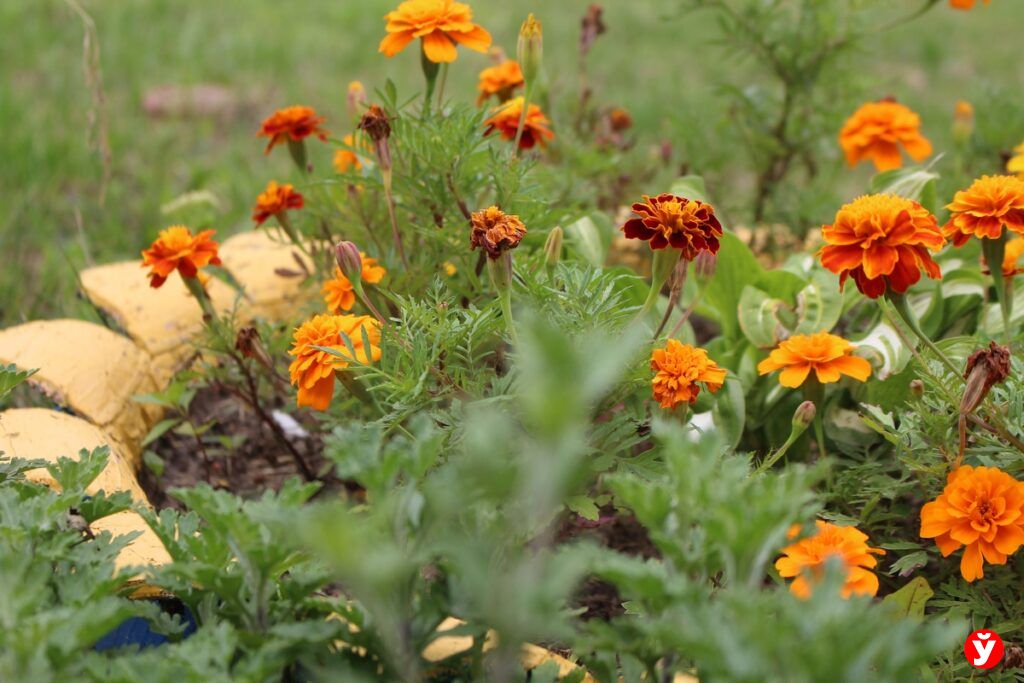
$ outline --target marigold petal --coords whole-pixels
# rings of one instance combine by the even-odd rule
[[[449,63],[455,61],[457,55],[457,51],[455,45],[447,34],[438,30],[436,30],[431,33],[427,34],[422,37],[423,47],[424,52],[428,60],[435,63]]]

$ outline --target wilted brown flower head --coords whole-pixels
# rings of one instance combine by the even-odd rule
[[[581,55],[586,55],[595,41],[597,37],[606,31],[606,27],[603,22],[603,7],[597,4],[591,4],[588,9],[581,22],[581,31],[580,36],[579,51]]]
[[[959,454],[962,459],[966,446],[966,428],[967,416],[980,405],[994,385],[1003,382],[1010,374],[1010,353],[1009,348],[990,341],[989,348],[977,351],[968,358],[964,375],[966,383],[960,406],[959,425],[960,449]]]
[[[496,206],[492,206],[483,210],[474,212],[471,217],[471,245],[473,249],[479,247],[485,250],[489,258],[497,259],[506,251],[516,248],[526,232],[526,227],[518,216],[506,214]]]
[[[383,170],[391,170],[391,160],[388,142],[391,132],[391,128],[387,115],[381,107],[375,104],[369,107],[358,123],[358,128],[366,132],[374,144],[380,165]]]

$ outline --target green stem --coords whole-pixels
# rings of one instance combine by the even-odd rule
[[[826,456],[826,451],[823,424],[825,386],[820,382],[815,374],[811,374],[806,380],[803,385],[803,392],[805,400],[810,401],[815,405],[815,416],[813,422],[815,437],[820,457]]]
[[[960,377],[960,371],[937,345],[923,332],[904,295],[892,293],[887,293],[885,297],[899,316],[924,345],[932,351],[954,376]]]
[[[423,112],[424,118],[429,117],[431,110],[431,102],[435,88],[439,69],[439,65],[428,59],[425,51],[421,48],[421,65],[426,81],[426,90],[424,99]]]
[[[182,277],[183,280],[188,290],[197,301],[203,313],[203,321],[208,324],[217,317],[211,301],[203,285],[198,277]]]
[[[518,156],[519,148],[525,125],[529,106],[532,98],[534,84],[532,81],[526,83],[524,91],[522,107],[518,123],[514,142],[513,155],[514,157]]]
[[[1010,320],[1011,322],[1013,300],[1012,295],[1012,280],[1005,279],[1002,270],[1002,265],[1005,252],[1005,232],[996,239],[983,238],[981,241],[983,254],[993,281],[997,299],[1000,307],[1003,325],[1003,333],[1004,343],[1008,345],[1012,342]]]
[[[441,70],[441,76],[440,87],[438,88],[437,107],[439,112],[443,112],[442,103],[443,105],[443,97],[446,85],[450,63],[445,63]]]
[[[507,287],[499,291],[499,302],[503,317],[505,317],[506,327],[513,345],[518,346],[519,344],[512,315],[511,298],[511,288]]]
[[[392,234],[399,257],[405,269],[408,270],[409,264],[406,256],[398,227],[396,211],[392,190],[392,172],[390,168],[387,169],[381,168],[382,180],[385,192],[389,218],[392,230]]]

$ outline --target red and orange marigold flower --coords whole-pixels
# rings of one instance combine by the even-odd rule
[[[261,225],[272,216],[279,216],[292,209],[301,209],[303,205],[303,197],[300,193],[296,192],[291,184],[279,184],[275,181],[270,181],[264,191],[258,195],[252,216],[257,226]]]
[[[517,247],[527,231],[525,225],[517,215],[507,214],[496,206],[492,206],[471,214],[471,226],[470,241],[472,249],[480,248],[484,250],[490,259],[498,259],[504,252]]]
[[[206,230],[193,235],[188,227],[181,225],[175,225],[162,230],[150,247],[142,252],[143,261],[142,266],[150,268],[148,275],[151,287],[156,288],[162,286],[171,273],[177,270],[183,278],[194,278],[198,276],[199,269],[207,265],[219,265],[221,262],[218,256],[218,244],[211,238],[215,230]]]
[[[340,268],[335,267],[334,278],[324,283],[321,291],[329,311],[336,314],[343,311],[347,312],[355,306],[356,294],[352,282],[342,272]],[[386,274],[386,269],[379,265],[377,259],[368,256],[360,251],[361,267],[361,278],[364,283],[378,284]]]
[[[692,404],[696,401],[702,386],[708,391],[713,393],[719,390],[725,381],[726,371],[709,358],[706,350],[687,345],[670,338],[663,348],[654,349],[651,354],[650,367],[655,373],[652,383],[653,395],[663,409],[671,409],[682,403]]]
[[[840,287],[844,285],[847,278],[852,277],[860,291],[872,299],[881,296],[889,289],[901,294],[919,280],[922,269],[931,279],[941,278],[940,268],[927,251],[938,251],[945,241],[934,216],[918,203],[895,195],[876,194],[863,196],[844,206],[838,211],[833,224],[823,226],[822,233],[826,245],[818,252],[823,266],[840,276]]]
[[[663,249],[669,247],[681,250],[683,259],[692,260],[701,252],[706,251],[717,254],[723,229],[711,204],[666,193],[652,197],[644,195],[642,202],[634,203],[631,208],[636,216],[626,221],[621,228],[626,237],[648,241],[652,249]]]
[[[848,163],[852,166],[865,159],[871,159],[878,171],[900,168],[902,164],[900,149],[901,145],[915,161],[921,161],[932,153],[932,145],[920,132],[920,117],[905,106],[894,101],[885,100],[864,104],[846,121],[840,133],[839,140]]]
[[[780,369],[779,383],[788,388],[798,388],[805,382],[812,371],[821,384],[838,382],[843,374],[862,382],[868,379],[872,370],[870,363],[865,359],[851,354],[855,348],[847,339],[823,331],[815,334],[797,334],[782,342],[763,360],[758,364],[758,371],[761,376]]]
[[[297,386],[297,405],[309,406],[317,410],[325,411],[334,395],[335,371],[347,368],[353,361],[364,365],[379,360],[381,356],[379,322],[370,316],[340,315],[317,315],[296,328],[293,339],[293,345],[289,352],[293,359],[289,367],[291,383]],[[354,360],[342,337],[342,333],[348,337],[355,355]],[[341,354],[340,357],[314,347],[330,348]],[[363,332],[370,343],[369,348],[364,345]]]
[[[273,147],[291,140],[298,142],[313,134],[323,141],[327,139],[328,132],[321,127],[325,119],[317,114],[316,110],[307,106],[291,106],[279,110],[263,121],[258,136],[270,138],[264,153],[269,154]]]
[[[868,536],[853,526],[840,526],[817,519],[815,535],[799,540],[783,549],[783,556],[776,561],[775,566],[781,577],[794,579],[790,586],[791,592],[801,599],[809,599],[815,586],[823,579],[827,563],[832,558],[838,559],[846,575],[840,594],[845,598],[855,595],[875,596],[879,587],[879,581],[873,570],[877,564],[876,555],[884,555],[885,551],[868,545]],[[799,525],[790,530],[790,537],[796,536],[800,530]]]
[[[478,106],[492,96],[496,96],[499,102],[505,102],[511,98],[514,90],[524,85],[524,77],[519,63],[514,60],[506,60],[496,65],[486,68],[480,72],[478,85],[477,89],[479,93],[477,102]]]
[[[941,494],[922,508],[920,536],[934,539],[944,558],[964,546],[960,567],[963,578],[969,582],[984,577],[983,567],[985,563],[1001,565],[1024,544],[1024,484],[998,468],[963,465],[948,474],[946,486]]]
[[[944,234],[958,247],[966,243],[970,237],[997,239],[1002,235],[1004,227],[1024,235],[1024,180],[1014,176],[1004,175],[986,175],[974,181],[970,187],[956,193],[953,200],[946,208],[951,211],[951,217],[943,229]]]
[[[389,57],[396,55],[417,38],[421,38],[423,52],[428,60],[435,63],[451,63],[457,58],[456,43],[479,52],[485,52],[490,47],[492,39],[487,31],[472,21],[472,11],[468,5],[450,0],[405,0],[394,10],[385,15],[387,36],[380,42],[379,51]]]
[[[495,113],[484,122],[485,128],[484,135],[489,136],[495,132],[499,133],[502,139],[509,141],[514,141],[516,136],[524,101],[522,96],[513,99],[496,109]],[[538,144],[543,148],[547,141],[554,137],[549,121],[537,105],[530,103],[527,112],[519,145],[520,149],[530,149]]]

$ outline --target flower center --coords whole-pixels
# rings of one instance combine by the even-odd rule
[[[686,224],[695,222],[696,203],[692,202],[684,203],[674,200],[661,203],[658,207],[658,217],[663,233],[667,236],[674,232],[684,231]]]

